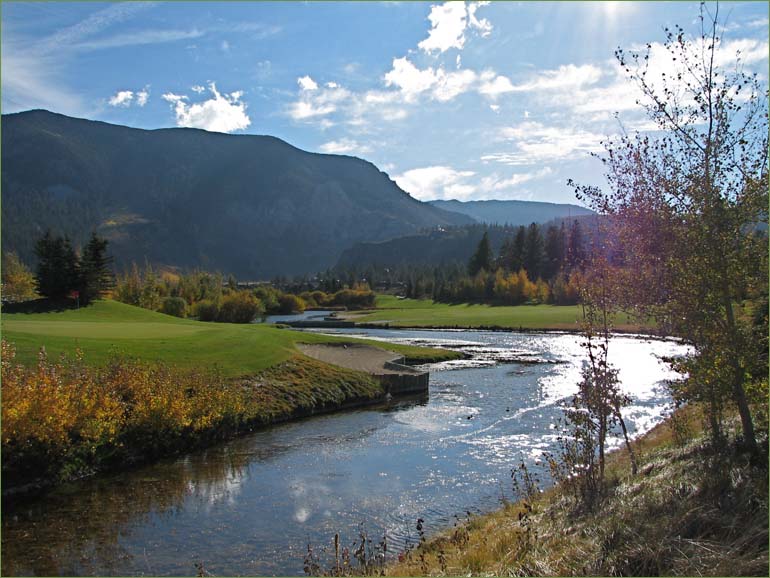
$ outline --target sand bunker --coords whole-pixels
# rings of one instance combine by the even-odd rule
[[[398,362],[403,356],[367,345],[351,344],[298,344],[299,349],[306,355],[331,364],[379,375],[386,374],[397,374],[402,372],[384,367],[387,362]]]

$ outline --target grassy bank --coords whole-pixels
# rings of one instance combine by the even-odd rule
[[[14,344],[20,361],[33,364],[42,345],[51,357],[62,353],[71,354],[77,346],[88,353],[87,362],[96,365],[103,365],[116,354],[152,362],[161,362],[176,367],[190,369],[215,368],[227,377],[250,376],[286,361],[297,354],[296,343],[343,342],[352,339],[291,331],[264,325],[245,325],[201,322],[169,316],[106,299],[86,308],[36,313],[2,314],[2,337]],[[374,346],[394,351],[416,361],[427,359],[452,359],[459,355],[455,352],[368,341]]]
[[[50,360],[41,355],[36,365],[30,368],[16,361],[13,347],[3,341],[2,387],[2,451],[3,491],[27,486],[33,489],[100,471],[148,461],[168,454],[232,437],[268,424],[352,405],[366,404],[383,399],[383,391],[378,381],[367,374],[329,365],[298,355],[249,378],[228,379],[215,372],[173,369],[168,366],[115,358],[103,367],[88,366],[82,356]]]
[[[659,425],[636,443],[641,455],[639,474],[631,476],[625,452],[612,453],[607,496],[593,512],[581,511],[572,496],[561,487],[527,497],[492,514],[475,517],[466,524],[426,542],[409,554],[404,561],[388,568],[389,576],[443,575],[633,575],[650,576],[665,575],[766,576],[768,572],[768,478],[766,437],[762,463],[754,463],[734,447],[716,454],[708,448],[695,418],[690,420],[690,432],[675,437],[670,422]]]
[[[385,323],[394,327],[459,328],[493,328],[517,330],[521,329],[544,330],[561,330],[574,331],[579,330],[582,319],[582,312],[579,306],[530,305],[510,306],[494,306],[478,304],[454,304],[440,303],[429,300],[402,299],[389,295],[378,295],[376,302],[376,310],[356,312],[347,316],[351,320],[364,323]],[[623,331],[638,331],[646,329],[625,316],[617,318],[616,329]]]
[[[141,462],[235,436],[267,424],[339,408],[375,402],[384,396],[380,383],[368,374],[325,364],[299,354],[296,343],[351,342],[349,338],[321,336],[265,326],[206,323],[180,319],[110,301],[100,301],[87,308],[37,313],[3,314],[2,418],[3,490],[46,485],[129,464]],[[412,362],[458,358],[457,352],[365,341],[371,345],[395,351]]]

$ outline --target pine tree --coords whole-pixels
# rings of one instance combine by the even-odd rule
[[[85,305],[100,297],[114,287],[114,276],[111,270],[112,258],[106,254],[108,241],[99,237],[93,232],[90,239],[83,250],[79,265],[79,280],[80,302]]]
[[[567,251],[567,259],[570,269],[577,268],[582,268],[585,260],[585,253],[582,229],[579,220],[574,220],[570,230]]]
[[[36,271],[37,290],[43,296],[54,299],[60,299],[66,297],[72,290],[77,288],[78,282],[78,269],[77,258],[68,238],[64,237],[54,237],[49,229],[42,238],[36,243],[35,253],[38,258],[38,265]]]
[[[493,257],[487,231],[485,231],[476,251],[469,262],[468,271],[470,276],[474,276],[482,270],[491,271]]]
[[[544,260],[543,240],[539,226],[535,223],[531,223],[527,230],[524,248],[524,252],[523,265],[527,272],[530,279],[535,280],[541,276],[542,272],[542,264]]]
[[[561,268],[564,260],[564,246],[565,242],[563,225],[561,228],[552,225],[548,227],[545,242],[545,259],[542,276],[546,280],[553,279],[557,274]]]

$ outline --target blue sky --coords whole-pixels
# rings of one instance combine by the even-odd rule
[[[625,129],[650,129],[635,103],[637,95],[612,59],[615,48],[637,49],[652,42],[652,67],[666,70],[661,48],[664,26],[681,25],[692,34],[697,32],[698,3],[687,2],[495,2],[491,3],[351,2],[212,2],[40,3],[2,2],[2,111],[7,113],[36,108],[141,128],[189,126],[237,134],[272,134],[304,150],[360,156],[373,162],[416,198],[507,199],[576,202],[565,180],[601,184],[601,164],[589,154],[601,150],[600,139],[618,131],[617,111]],[[721,50],[726,62],[740,48],[746,68],[757,70],[767,83],[768,9],[767,2],[723,2],[718,9],[727,22]]]

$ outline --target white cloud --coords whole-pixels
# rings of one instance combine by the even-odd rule
[[[108,99],[108,103],[110,106],[127,108],[134,104],[142,108],[147,103],[149,96],[149,86],[145,86],[142,90],[138,91],[124,90],[117,91],[113,96]]]
[[[491,23],[485,19],[478,19],[476,16],[477,9],[484,6],[489,5],[490,1],[481,1],[477,2],[471,2],[468,6],[468,12],[469,26],[474,29],[478,30],[480,35],[484,37],[488,36],[491,33],[492,27]]]
[[[343,138],[336,141],[330,141],[323,144],[319,147],[322,152],[329,154],[355,154],[362,155],[372,152],[372,148],[368,145],[360,143],[352,139],[347,138]]]
[[[472,171],[459,171],[447,166],[430,166],[410,170],[393,178],[399,186],[414,197],[421,200],[464,198],[476,191],[474,187],[465,181],[476,174]]]
[[[532,121],[526,121],[514,126],[504,127],[498,130],[497,139],[511,142],[512,149],[485,155],[481,157],[482,161],[499,163],[512,166],[527,165],[541,165],[546,162],[586,157],[593,152],[601,152],[602,148],[601,142],[604,137],[600,134],[580,129],[561,126],[547,126],[541,123]]]
[[[207,89],[203,86],[199,85],[195,85],[191,87],[192,91],[198,94],[202,94]]]
[[[734,64],[736,54],[738,54],[741,61],[744,64],[752,65],[767,60],[770,52],[770,47],[767,41],[762,41],[754,39],[744,38],[722,42],[716,55],[715,61],[718,66],[730,66]],[[764,21],[766,27],[768,21],[766,18]]]
[[[81,44],[84,39],[97,34],[113,25],[130,18],[135,14],[152,6],[152,3],[116,3],[95,12],[76,24],[62,29],[38,42],[34,49],[39,52],[55,52],[65,50],[75,45]]]
[[[572,79],[572,85],[566,82],[561,86],[555,86],[560,82],[550,73],[529,83],[533,86],[546,86],[553,80],[554,101],[561,105],[565,102],[569,103],[574,112],[580,114],[593,114],[597,120],[603,114],[606,121],[612,113],[641,111],[637,101],[647,102],[636,83],[628,78],[624,70],[614,61],[608,64],[602,72],[593,65],[560,67],[572,70],[566,77]],[[682,82],[678,86],[675,80],[680,71],[681,62],[672,60],[668,51],[662,43],[652,42],[649,49],[649,58],[645,60],[648,72],[645,81],[661,94],[666,83],[673,92],[680,104],[693,105],[694,101]],[[746,38],[722,41],[715,53],[714,64],[722,69],[720,77],[734,68],[737,53],[744,65],[752,66],[766,61],[770,52],[769,42]],[[702,48],[697,40],[688,45],[694,64],[699,61],[698,51]],[[631,47],[628,53],[647,54],[647,48],[643,46]],[[602,85],[597,84],[600,78],[607,82]]]
[[[220,48],[222,52],[229,53],[230,51],[230,45],[228,41],[226,40],[222,40],[220,44]]]
[[[487,70],[481,73],[481,83],[478,89],[479,93],[489,97],[494,100],[500,95],[508,92],[512,92],[514,88],[510,81],[506,76],[498,75],[493,71]]]
[[[526,173],[517,173],[507,178],[501,177],[495,172],[490,175],[482,178],[477,188],[479,194],[477,198],[485,197],[488,198],[494,198],[500,196],[490,193],[498,193],[515,188],[524,183],[551,175],[553,172],[551,168],[547,166],[537,171]]]
[[[288,110],[290,116],[295,120],[303,120],[330,114],[336,110],[336,106],[332,104],[319,104],[317,105],[308,101],[298,101],[291,104]]]
[[[336,111],[339,105],[349,100],[352,95],[349,91],[338,85],[333,88],[321,87],[308,75],[297,80],[300,87],[300,99],[288,105],[287,112],[292,119],[297,121],[308,120],[324,117]]]
[[[427,38],[418,43],[418,47],[426,52],[436,51],[443,52],[451,48],[463,49],[465,41],[465,31],[467,23],[467,14],[464,2],[449,2],[439,5],[431,6],[431,11],[428,17],[432,26]]]
[[[597,83],[602,78],[602,70],[597,66],[590,64],[577,66],[573,64],[559,66],[557,70],[544,70],[539,72],[527,82],[510,86],[510,91],[521,92],[556,90],[572,90]]]
[[[197,103],[187,103],[187,96],[167,93],[161,97],[173,105],[177,126],[197,128],[218,132],[228,133],[247,128],[252,123],[246,112],[246,104],[240,100],[242,96],[242,91],[238,91],[227,94],[222,94],[217,90],[216,85],[212,81],[209,85],[209,89],[214,98]]]
[[[395,86],[400,90],[407,102],[413,101],[418,95],[434,86],[437,81],[437,75],[435,71],[432,67],[423,70],[419,69],[410,61],[405,57],[393,59],[392,68],[384,77],[386,86]]]
[[[176,103],[184,100],[188,100],[188,97],[184,95],[178,95],[170,92],[162,95],[162,98],[168,102],[172,103]]]
[[[750,28],[760,28],[767,29],[770,22],[767,17],[763,18],[759,18],[750,21],[745,25]]]
[[[1,89],[3,112],[15,112],[35,108],[41,108],[77,116],[83,116],[87,113],[81,93],[72,91],[67,88],[66,79],[62,78],[61,67],[48,57],[26,53],[22,50],[13,51],[6,49],[7,40],[3,37]]]
[[[134,97],[133,91],[127,90],[123,91],[119,91],[108,100],[108,102],[111,106],[118,107],[128,107],[131,103]]]
[[[474,171],[462,171],[446,166],[430,166],[410,170],[396,176],[395,180],[399,186],[416,198],[423,200],[449,199],[464,200],[503,198],[510,198],[521,192],[517,189],[524,183],[551,175],[553,171],[547,166],[532,172],[518,173],[507,176],[502,176],[495,172],[479,178]]]
[[[198,38],[205,35],[204,31],[197,29],[189,30],[144,30],[133,33],[118,34],[96,39],[84,41],[72,44],[67,47],[70,49],[80,51],[88,51],[135,46],[166,43]]]
[[[149,86],[146,86],[144,89],[136,93],[136,102],[137,106],[141,107],[145,106],[149,98]]]
[[[437,81],[431,95],[437,100],[443,102],[454,99],[457,96],[469,90],[476,83],[477,76],[475,72],[469,69],[465,69],[447,73],[443,69],[439,69],[437,76]]]
[[[318,90],[318,85],[311,77],[306,75],[297,79],[298,84],[302,90],[309,91]]]
[[[468,28],[477,30],[481,36],[487,36],[491,32],[492,26],[488,20],[477,18],[476,13],[478,8],[489,3],[487,2],[472,3],[466,8],[465,2],[454,2],[450,1],[443,4],[431,6],[431,11],[428,17],[432,25],[427,38],[418,43],[418,47],[426,53],[436,51],[442,53],[452,48],[461,50],[464,46],[466,39],[465,33]]]

